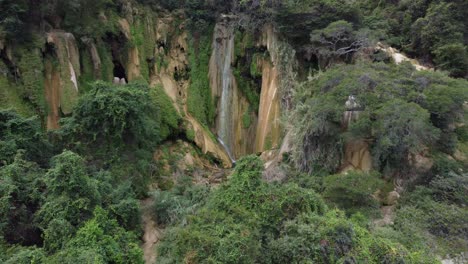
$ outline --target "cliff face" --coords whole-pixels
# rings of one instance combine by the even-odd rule
[[[264,28],[261,44],[266,47],[270,54],[270,58],[261,58],[259,62],[258,62],[262,70],[262,81],[258,119],[255,144],[255,152],[261,152],[273,148],[277,148],[281,142],[281,127],[280,120],[281,114],[280,103],[279,78],[280,78],[278,70],[278,38],[272,26],[268,26]]]
[[[209,64],[209,76],[212,100],[216,103],[216,111],[215,130],[219,139],[224,145],[233,160],[247,154],[253,153],[254,147],[256,120],[256,115],[250,116],[251,123],[248,127],[243,124],[243,118],[245,114],[249,115],[249,103],[247,99],[240,89],[239,82],[233,74],[235,59],[239,54],[235,54],[235,45],[236,37],[234,26],[230,21],[222,21],[215,25],[212,44],[212,52]]]
[[[268,150],[279,146],[281,141],[279,79],[277,53],[278,38],[272,26],[264,27],[256,37],[251,33],[239,32],[232,17],[223,17],[214,27],[211,44],[211,52],[207,73],[211,99],[214,106],[214,118],[208,126],[190,114],[187,108],[188,89],[193,81],[189,76],[192,64],[189,59],[190,45],[197,45],[194,37],[186,29],[186,19],[183,13],[175,12],[170,13],[149,11],[145,8],[128,4],[121,18],[114,18],[100,13],[100,19],[113,25],[112,30],[99,37],[83,37],[77,38],[71,33],[56,28],[37,33],[38,40],[34,48],[24,49],[1,42],[2,73],[1,82],[9,84],[3,86],[0,92],[9,97],[6,103],[26,114],[39,113],[44,121],[44,126],[48,129],[58,129],[60,117],[70,115],[81,93],[87,90],[90,83],[96,80],[112,81],[121,85],[136,80],[147,82],[151,87],[160,86],[171,99],[179,114],[184,117],[187,130],[193,132],[195,143],[206,153],[211,153],[226,166],[230,166],[231,162],[247,154]],[[12,76],[26,84],[25,90],[15,94]],[[22,106],[21,101],[29,101],[34,97],[32,109]],[[29,58],[34,57],[35,66],[21,63]],[[26,77],[31,78],[30,83],[24,81]],[[255,72],[250,73],[252,66]]]
[[[50,54],[54,59],[45,61],[45,80],[44,84],[45,92],[45,97],[48,105],[47,126],[48,129],[55,129],[59,127],[58,123],[60,116],[60,112],[66,115],[71,114],[74,106],[78,97],[79,90],[78,79],[81,73],[80,66],[80,55],[75,37],[70,33],[58,31],[54,31],[46,34],[46,45],[49,45]],[[53,62],[58,62],[55,66]]]

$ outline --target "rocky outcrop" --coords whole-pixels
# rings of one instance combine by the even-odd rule
[[[45,73],[46,77],[45,84],[45,95],[49,108],[47,120],[47,127],[50,129],[58,128],[59,113],[62,113],[66,115],[71,114],[73,108],[78,98],[78,77],[81,75],[78,46],[74,37],[71,33],[60,31],[54,31],[47,33],[46,38],[47,44],[53,47],[53,55],[58,61],[58,66],[55,67],[46,62]]]
[[[59,124],[58,124],[60,117],[60,91],[61,89],[60,72],[57,68],[53,66],[53,64],[49,59],[45,63],[45,81],[44,85],[45,91],[45,96],[49,109],[47,117],[47,130],[59,129]]]
[[[82,42],[87,46],[88,51],[91,58],[93,69],[93,77],[96,79],[100,79],[102,78],[101,73],[101,69],[102,63],[96,46],[94,40],[93,40],[89,38],[82,38]]]
[[[262,152],[268,149],[275,148],[279,146],[281,139],[281,131],[280,116],[281,118],[279,84],[278,59],[277,49],[278,41],[277,36],[272,26],[265,26],[261,41],[261,45],[266,47],[270,54],[270,58],[258,58],[258,64],[262,71],[262,81],[258,119],[255,143],[255,152]]]
[[[420,71],[421,70],[433,70],[433,68],[422,65],[420,62],[415,59],[412,59],[408,57],[404,54],[400,52],[396,49],[392,47],[385,46],[385,45],[379,42],[376,47],[375,49],[377,50],[381,50],[386,53],[386,54],[392,58],[395,64],[400,64],[404,62],[409,62],[414,66],[416,70]]]
[[[187,34],[183,25],[177,25],[175,19],[169,15],[156,20],[155,40],[160,46],[155,48],[154,57],[162,60],[165,64],[155,64],[150,76],[150,86],[161,85],[166,94],[170,97],[176,110],[186,119],[186,130],[193,131],[195,144],[206,154],[210,154],[221,162],[222,166],[228,168],[232,166],[232,162],[229,156],[209,130],[203,126],[187,112],[186,98],[189,81],[185,79],[177,80],[175,77],[178,72],[184,72],[188,70],[188,58],[186,52],[188,51]],[[175,30],[180,33],[174,34]]]
[[[126,70],[128,81],[131,81],[139,78],[141,75],[139,51],[137,47],[135,45],[131,45],[128,49],[127,53]],[[117,22],[119,22],[120,28],[122,33],[125,37],[127,41],[131,42],[133,37],[131,32],[131,28],[129,22],[125,19],[121,19]]]
[[[370,153],[369,144],[363,139],[352,139],[345,142],[344,153],[340,172],[344,173],[350,170],[358,170],[368,172],[372,169],[372,157]],[[349,95],[347,100],[345,103],[345,111],[344,111],[341,125],[343,130],[346,131],[351,124],[353,122],[357,121],[359,117],[362,110],[362,106],[358,102],[357,97],[353,95]]]
[[[212,155],[220,161],[225,168],[229,168],[232,166],[232,162],[231,158],[228,154],[216,140],[211,136],[209,131],[208,131],[197,121],[191,116],[187,116],[188,125],[188,129],[194,131],[195,136],[194,140],[197,146],[200,147],[203,153]]]
[[[209,64],[209,76],[212,99],[216,102],[217,108],[217,113],[215,129],[218,136],[225,146],[230,157],[234,160],[246,154],[253,153],[255,137],[254,124],[249,128],[242,127],[242,116],[249,111],[249,104],[244,95],[240,92],[237,81],[233,73],[232,65],[234,61],[234,44],[235,40],[234,27],[229,18],[226,18],[215,25],[212,46],[212,52]]]
[[[341,172],[343,173],[350,170],[358,170],[368,172],[372,169],[372,157],[370,153],[368,143],[363,140],[353,140],[345,143],[344,155]]]

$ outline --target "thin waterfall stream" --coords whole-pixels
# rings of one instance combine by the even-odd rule
[[[230,27],[228,37],[223,44],[224,52],[220,53],[225,56],[223,58],[219,58],[223,60],[221,72],[222,82],[222,89],[219,107],[218,124],[218,140],[225,149],[230,158],[233,163],[235,162],[235,158],[233,155],[231,147],[232,145],[232,133],[233,129],[232,120],[232,107],[233,85],[233,75],[231,65],[233,56],[234,46],[234,35],[233,31]]]

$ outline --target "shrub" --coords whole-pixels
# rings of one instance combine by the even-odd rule
[[[22,157],[27,160],[36,162],[42,165],[46,165],[52,154],[52,146],[47,140],[44,133],[43,134],[40,121],[37,117],[25,118],[20,116],[15,112],[7,110],[0,110],[0,167],[12,163],[19,149],[23,151]]]
[[[329,176],[324,178],[324,190],[323,194],[324,198],[350,214],[357,212],[370,213],[369,210],[377,210],[379,206],[377,199],[379,197],[374,197],[375,193],[380,189],[380,190],[384,189],[385,184],[378,173],[366,173],[354,171],[350,171],[349,173]]]
[[[63,128],[60,132],[63,138],[67,139],[74,144],[81,142],[91,149],[99,149],[112,152],[116,149],[123,148],[127,145],[133,146],[137,146],[143,149],[148,149],[152,151],[161,138],[160,135],[160,124],[157,122],[161,115],[156,106],[151,100],[149,94],[149,90],[147,86],[139,83],[131,83],[125,86],[113,85],[102,82],[96,82],[92,90],[82,96],[74,110],[72,117],[63,120]]]

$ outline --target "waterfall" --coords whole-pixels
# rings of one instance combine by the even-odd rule
[[[219,118],[218,135],[221,140],[222,144],[225,145],[226,150],[233,161],[231,146],[232,146],[232,115],[231,111],[232,101],[232,82],[233,78],[232,74],[231,65],[233,53],[234,41],[234,37],[232,34],[227,40],[225,52],[224,57],[224,64],[222,68],[222,88],[220,101]]]
[[[233,75],[231,64],[234,56],[234,29],[232,25],[229,21],[224,21],[217,24],[215,28],[213,43],[213,50],[212,57],[210,61],[210,75],[214,98],[218,98],[218,111],[216,123],[216,131],[219,143],[224,147],[231,160],[235,162],[234,151],[234,132],[233,103],[235,95],[234,93],[235,79]]]

